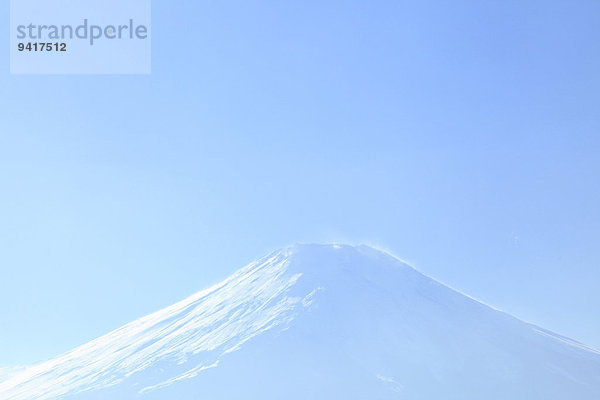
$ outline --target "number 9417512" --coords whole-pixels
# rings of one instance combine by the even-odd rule
[[[45,43],[35,42],[33,43],[29,42],[27,43],[18,43],[18,51],[22,51],[51,52],[55,51],[58,52],[66,52],[67,48],[66,43]]]

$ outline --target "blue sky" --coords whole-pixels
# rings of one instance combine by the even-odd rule
[[[270,250],[296,242],[335,242],[368,243],[388,249],[437,279],[519,317],[600,348],[600,156],[600,4],[596,1],[434,1],[172,2],[153,1],[153,74],[148,76],[10,76],[7,47],[0,82],[0,275],[0,365],[27,364],[54,356],[212,284]],[[2,19],[8,25],[8,8],[2,8]]]

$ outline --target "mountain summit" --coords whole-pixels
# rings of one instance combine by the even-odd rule
[[[428,399],[595,400],[600,398],[600,353],[581,344],[510,316],[451,289],[422,274],[393,256],[366,246],[324,245],[296,245],[267,255],[243,268],[224,281],[171,306],[130,323],[108,334],[53,359],[9,375],[0,382],[0,398],[6,400],[72,399],[76,400],[259,399],[263,400],[350,399]]]

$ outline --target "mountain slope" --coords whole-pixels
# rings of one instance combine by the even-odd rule
[[[594,350],[493,309],[430,279],[392,256],[365,246],[297,245],[271,254],[245,267],[223,282],[171,306],[138,320],[56,358],[29,368],[0,383],[0,398],[8,400],[42,400],[60,398],[79,400],[112,399],[304,399],[308,398],[387,399],[600,399],[600,354]]]

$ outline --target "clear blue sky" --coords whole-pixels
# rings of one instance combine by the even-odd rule
[[[269,251],[298,241],[370,243],[390,250],[435,278],[515,315],[599,348],[600,340],[600,1],[566,1],[183,1],[153,1],[153,73],[149,76],[9,76],[8,37],[0,81],[0,365],[26,364],[54,356],[201,289]],[[8,25],[8,8],[4,6],[0,21]]]

